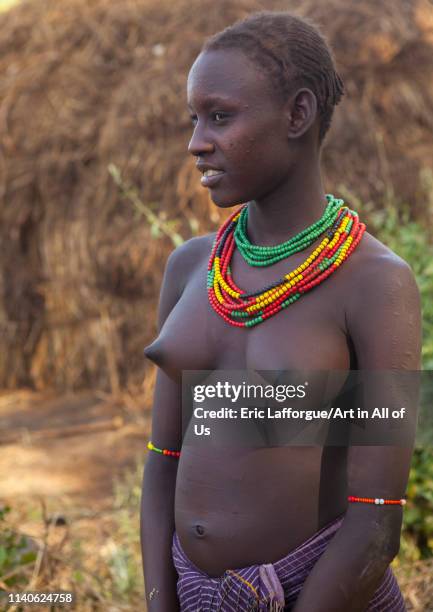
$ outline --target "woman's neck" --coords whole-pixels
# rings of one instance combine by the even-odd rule
[[[247,230],[251,243],[266,246],[274,245],[286,241],[319,219],[324,212],[327,202],[320,175],[320,171],[317,166],[315,171],[305,172],[301,175],[297,172],[295,177],[291,177],[277,189],[260,200],[254,200],[249,203]]]

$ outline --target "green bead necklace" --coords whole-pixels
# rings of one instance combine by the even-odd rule
[[[364,224],[360,222],[357,213],[344,205],[344,201],[328,194],[327,198],[328,204],[322,216],[319,220],[284,243],[271,247],[252,245],[247,236],[248,205],[236,210],[220,228],[215,239],[208,265],[207,286],[209,301],[216,313],[233,326],[249,328],[261,323],[292,304],[304,295],[323,282],[341,266],[358,246],[366,229]],[[230,263],[236,246],[249,265],[256,266],[268,266],[306,248],[315,242],[320,236],[321,242],[300,265],[287,273],[281,279],[257,290],[247,292],[238,287],[233,278]]]
[[[252,244],[248,239],[247,232],[248,206],[245,206],[241,211],[240,216],[234,232],[234,238],[237,247],[244,259],[249,265],[257,267],[263,267],[271,265],[293,254],[301,251],[308,247],[313,243],[327,230],[334,224],[344,203],[342,199],[335,198],[330,193],[326,196],[328,203],[321,218],[310,226],[285,242],[275,246],[261,246]]]

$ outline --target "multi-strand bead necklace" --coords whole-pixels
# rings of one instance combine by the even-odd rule
[[[319,220],[284,243],[274,246],[260,246],[251,244],[247,236],[248,204],[243,205],[241,209],[234,212],[220,228],[214,242],[208,266],[207,285],[210,304],[221,317],[233,326],[242,327],[252,327],[264,321],[295,302],[303,295],[324,281],[347,259],[358,245],[365,230],[365,225],[359,221],[358,214],[344,205],[344,201],[330,194],[326,195],[328,203],[323,215]],[[232,277],[230,263],[236,246],[245,261],[252,266],[269,266],[309,247],[323,235],[320,243],[299,267],[289,272],[281,279],[257,291],[245,292],[236,285]]]

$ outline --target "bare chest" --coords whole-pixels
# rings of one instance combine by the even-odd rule
[[[182,370],[241,369],[278,369],[345,370],[350,368],[352,357],[344,324],[344,308],[342,302],[344,291],[344,282],[331,278],[287,308],[254,328],[237,328],[224,321],[212,308],[208,300],[206,285],[206,272],[207,260],[203,259],[191,275],[181,296],[166,320],[157,338],[145,353],[171,376],[178,377]],[[249,268],[239,257],[233,260],[233,276],[237,285],[248,291],[258,289],[278,279],[301,262],[294,255],[289,262],[285,261],[266,269]]]

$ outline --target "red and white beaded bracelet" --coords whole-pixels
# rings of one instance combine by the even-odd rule
[[[406,499],[402,498],[397,500],[392,500],[380,498],[368,498],[352,496],[348,496],[348,502],[357,502],[373,504],[378,505],[399,505],[404,506],[406,503]]]

